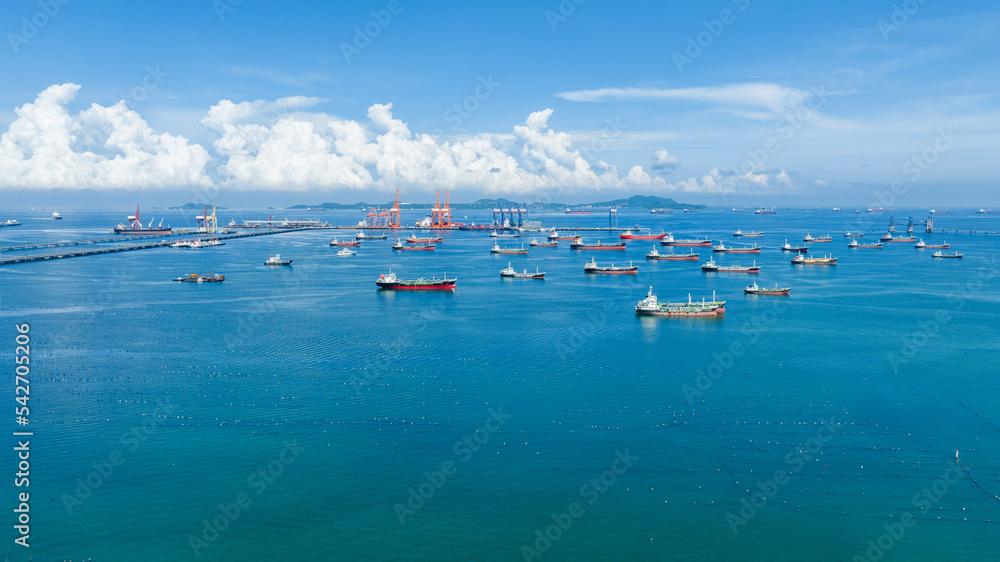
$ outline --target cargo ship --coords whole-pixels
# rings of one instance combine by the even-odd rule
[[[725,301],[717,301],[714,292],[712,301],[692,302],[690,294],[687,303],[666,302],[660,303],[654,293],[651,286],[647,296],[635,306],[636,315],[673,316],[717,316],[725,313]]]
[[[832,239],[829,234],[824,237],[812,237],[809,233],[803,238],[803,242],[814,242],[819,243],[832,242]]]
[[[612,266],[598,266],[595,259],[594,258],[584,266],[584,273],[617,274],[637,274],[638,267],[631,264],[628,266],[615,266],[612,262]]]
[[[570,248],[574,250],[625,250],[626,244],[621,242],[617,243],[611,243],[607,244],[599,241],[597,243],[591,244],[583,243],[580,239],[570,244]]]
[[[790,287],[779,288],[776,283],[775,288],[766,288],[758,286],[755,281],[751,286],[746,287],[744,290],[744,294],[773,295],[789,295]]]
[[[631,230],[627,230],[618,236],[622,240],[661,240],[666,237],[666,233],[644,235],[638,234],[633,234]]]
[[[530,273],[525,270],[518,272],[512,268],[511,264],[508,262],[508,266],[499,272],[501,277],[514,278],[537,279],[544,279],[545,272],[539,272],[536,267],[536,273]]]
[[[777,213],[775,208],[771,208],[769,209],[761,207],[754,211],[757,215],[764,214],[773,214]]]
[[[55,220],[63,220],[63,217],[57,212],[53,212],[52,215],[52,219]]]
[[[763,237],[763,231],[758,231],[756,232],[752,231],[744,233],[738,228],[733,234],[734,237]]]
[[[670,253],[668,254],[660,254],[655,245],[652,250],[645,255],[646,259],[653,260],[676,261],[698,261],[698,253],[693,253],[693,249],[687,254]]]
[[[412,234],[405,239],[406,243],[413,244],[426,244],[441,243],[443,238],[439,237],[418,237],[414,234]]]
[[[172,232],[172,228],[168,226],[163,228],[162,223],[162,219],[157,227],[152,226],[152,218],[148,226],[143,227],[139,214],[139,206],[137,206],[135,215],[127,217],[129,224],[127,225],[120,223],[111,231],[116,234],[168,234]]]
[[[837,261],[837,258],[833,258],[829,256],[823,257],[810,258],[800,255],[796,255],[790,262],[794,264],[815,265],[836,265]]]
[[[521,248],[502,248],[496,242],[489,252],[496,254],[517,255],[523,255],[528,253],[528,250],[522,246]]]
[[[396,275],[390,271],[390,273],[380,275],[376,282],[379,289],[392,290],[455,290],[457,279],[430,279],[402,280],[398,279]]]
[[[861,244],[856,239],[851,241],[848,245],[849,248],[882,248],[883,246],[882,242],[867,244]]]
[[[655,208],[650,210],[651,215],[652,214],[669,214],[673,212],[673,208]]]
[[[433,244],[419,245],[411,245],[409,246],[404,244],[398,239],[397,242],[393,244],[392,249],[399,251],[431,251],[435,250],[435,246]]]
[[[963,258],[964,254],[956,252],[953,254],[945,254],[941,251],[937,251],[932,254],[932,257],[937,258]]]
[[[224,281],[225,277],[224,275],[210,274],[198,274],[192,273],[187,276],[176,278],[173,281],[180,282],[196,282],[200,283],[205,282],[220,282]]]
[[[749,247],[728,247],[721,243],[713,247],[713,252],[722,253],[753,253],[758,254],[761,252],[761,248],[757,246]]]
[[[950,245],[943,241],[942,244],[936,245],[929,245],[925,243],[921,239],[915,244],[914,248],[925,249],[949,249]]]
[[[857,233],[853,233],[848,231],[844,233],[845,238],[846,237],[864,237],[864,233],[859,232]]]
[[[660,244],[664,246],[676,246],[709,247],[713,244],[710,239],[675,239],[669,232],[666,237],[660,241]]]
[[[499,233],[495,230],[490,233],[490,238],[520,238],[521,234],[517,232],[509,234],[504,233],[504,234]]]
[[[915,242],[916,238],[910,234],[910,236],[902,235],[893,237],[891,233],[887,233],[879,239],[884,242]]]
[[[746,266],[734,265],[724,266],[716,264],[713,259],[711,259],[700,267],[704,272],[721,272],[744,273],[749,273],[754,274],[759,273],[760,268],[754,262],[752,266]]]
[[[781,248],[782,250],[795,252],[804,253],[808,252],[808,247],[802,246],[804,247],[795,247],[790,244],[786,239],[784,243]]]
[[[341,247],[360,247],[360,242],[356,239],[354,240],[340,241],[335,237],[329,244],[330,246]]]
[[[536,239],[532,239],[528,246],[533,247],[558,247],[558,242],[549,242],[539,243]]]
[[[280,258],[280,254],[274,254],[269,257],[264,263],[265,265],[274,266],[287,266],[292,264],[292,259],[287,260],[283,260]]]
[[[355,239],[359,241],[374,240],[387,240],[387,233],[372,234],[368,234],[362,231],[363,232],[359,232],[355,235]]]
[[[575,235],[561,236],[557,231],[553,231],[547,235],[547,239],[551,241],[570,241],[579,239],[581,235]]]

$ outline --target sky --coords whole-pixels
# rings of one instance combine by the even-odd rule
[[[874,206],[891,196],[893,206],[1000,206],[996,182],[1000,166],[1000,35],[1000,7],[995,2],[922,0],[803,3],[759,0],[667,1],[416,2],[409,0],[277,3],[241,0],[112,3],[74,0],[4,0],[0,6],[0,188],[8,205],[62,202],[72,205],[217,203],[232,206],[391,200],[397,188],[405,202],[433,201],[435,190],[450,189],[453,202],[499,197],[520,201],[586,202],[642,194],[721,206],[768,204]]]

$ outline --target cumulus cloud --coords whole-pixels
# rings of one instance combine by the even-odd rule
[[[73,84],[52,85],[41,93],[35,100],[16,109],[17,117],[0,139],[0,186],[22,188],[114,189],[159,188],[210,184],[211,180],[204,170],[211,156],[202,146],[188,142],[184,137],[155,133],[139,114],[128,108],[124,101],[109,107],[94,104],[88,109],[72,115],[65,106],[75,99],[80,86]]]
[[[676,157],[669,154],[667,150],[658,150],[653,153],[653,161],[652,168],[654,169],[670,171],[676,169],[680,164],[680,160]]]
[[[783,168],[774,178],[782,185],[791,185],[792,182],[790,177]]]

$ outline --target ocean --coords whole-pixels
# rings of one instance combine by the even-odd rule
[[[0,266],[0,309],[12,431],[30,431],[30,485],[7,492],[7,555],[12,560],[748,560],[995,560],[1000,543],[1000,406],[999,237],[979,234],[915,234],[929,244],[946,240],[964,259],[937,259],[907,242],[851,251],[842,232],[865,230],[868,242],[885,232],[890,216],[926,218],[926,210],[908,209],[876,214],[781,208],[772,216],[718,209],[661,215],[622,210],[617,223],[736,244],[761,244],[761,255],[715,254],[716,262],[760,265],[759,275],[704,273],[698,268],[712,250],[698,247],[700,262],[647,262],[643,257],[657,242],[631,241],[624,252],[534,248],[525,256],[492,255],[488,232],[447,231],[435,252],[392,252],[390,240],[363,242],[355,257],[337,257],[329,241],[355,231],[306,231],[230,240],[223,246],[197,250],[166,248]],[[127,213],[58,209],[66,220],[53,222],[50,210],[7,210],[24,225],[0,229],[0,246],[103,237]],[[726,314],[719,318],[647,318],[633,312],[650,287],[661,300],[725,299]],[[16,325],[30,325],[30,412],[27,426],[14,424]],[[380,292],[373,281],[390,270],[402,278],[455,276],[455,292]],[[838,257],[837,266],[794,266],[779,245],[829,233],[833,242],[810,245],[810,254]],[[1000,231],[1000,217],[956,209],[934,218],[936,228]],[[546,227],[607,226],[608,214],[532,213]],[[17,492],[30,492],[30,548],[16,544]],[[640,265],[636,276],[585,275],[582,266],[593,256],[601,264]],[[752,282],[792,287],[788,297],[743,295],[742,288]],[[289,215],[295,212],[219,210],[220,222]],[[176,227],[194,227],[193,211],[145,211]],[[335,224],[355,224],[364,217],[356,210],[307,213]],[[194,272],[225,274],[223,284],[174,283],[171,279]],[[544,281],[499,278],[505,265],[547,273]],[[3,467],[12,482],[19,467],[13,434]],[[490,222],[489,211],[455,211],[455,220]],[[262,265],[273,252],[294,260],[291,268]],[[617,232],[584,232],[584,241],[617,240]],[[764,238],[733,239],[735,229],[764,231]],[[519,246],[544,235],[527,233],[500,246]],[[403,212],[410,224],[423,213]]]

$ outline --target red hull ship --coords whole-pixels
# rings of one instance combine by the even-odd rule
[[[421,245],[408,246],[401,243],[402,242],[397,241],[392,247],[393,250],[402,251],[431,251],[435,250],[435,246],[433,244]]]
[[[666,233],[644,235],[634,234],[629,230],[624,233],[620,234],[619,238],[622,240],[661,240],[666,237]]]
[[[751,248],[749,247],[727,247],[722,244],[720,244],[713,247],[713,252],[722,253],[749,253],[760,254],[761,250],[759,247],[755,246]]]
[[[399,280],[394,273],[382,274],[376,282],[379,289],[392,290],[455,290],[457,279],[440,279],[442,280],[433,279]]]
[[[413,235],[405,239],[406,243],[413,244],[426,244],[441,243],[443,238],[439,237],[433,237],[419,238]]]

